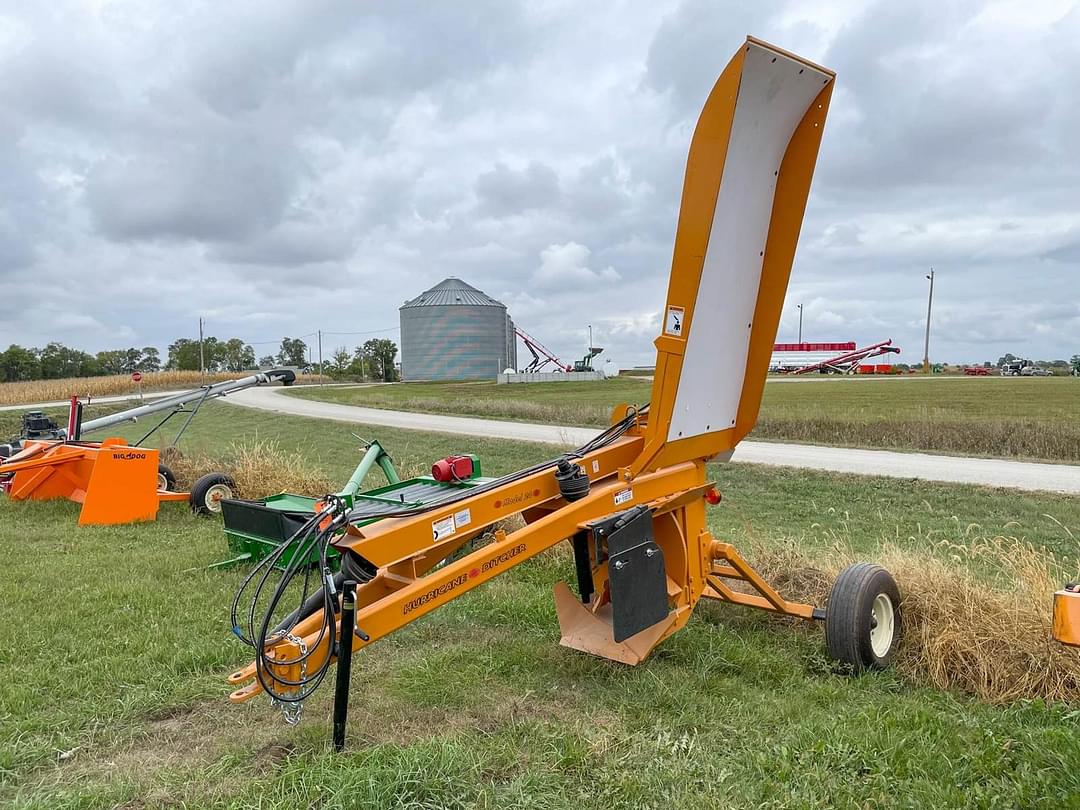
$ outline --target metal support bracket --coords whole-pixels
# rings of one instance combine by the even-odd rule
[[[654,540],[652,514],[647,505],[641,505],[594,524],[592,528],[597,542],[605,542],[608,558],[608,575],[611,597],[613,637],[615,642],[621,642],[664,620],[670,612],[664,554]]]

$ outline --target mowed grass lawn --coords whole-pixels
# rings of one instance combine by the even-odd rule
[[[249,656],[228,630],[228,604],[245,569],[205,571],[228,552],[219,521],[193,518],[180,505],[166,505],[156,524],[78,529],[74,503],[12,503],[0,498],[0,622],[0,806],[49,808],[124,807],[578,808],[583,807],[1070,807],[1080,793],[1080,707],[1026,702],[1000,707],[907,682],[893,672],[853,679],[835,674],[824,657],[821,628],[774,621],[760,614],[707,603],[644,664],[632,669],[561,648],[550,592],[555,581],[572,579],[572,560],[564,547],[514,569],[357,655],[354,668],[348,749],[342,756],[329,752],[331,686],[324,686],[294,729],[263,701],[232,707],[224,677]],[[732,465],[714,468],[725,497],[709,518],[716,535],[767,546],[797,542],[811,551],[846,542],[870,558],[885,541],[926,548],[942,540],[961,543],[974,532],[1018,536],[1073,555],[1080,532],[1080,501],[1063,497]],[[357,460],[350,429],[383,440],[399,463],[412,467],[451,452],[477,451],[489,473],[501,474],[554,454],[550,447],[353,426],[266,414],[214,403],[193,423],[188,449],[208,450],[235,439],[275,439],[343,483]]]
[[[760,416],[751,438],[842,446],[918,450],[991,457],[1008,457],[1080,463],[1080,379],[1067,377],[1045,378],[819,378],[775,378],[766,385]],[[629,376],[598,382],[497,385],[492,382],[452,383],[412,383],[356,388],[307,388],[294,390],[291,395],[361,406],[571,425],[608,425],[612,405],[624,402],[641,405],[650,399],[652,382]]]

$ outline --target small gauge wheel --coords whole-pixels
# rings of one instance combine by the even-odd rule
[[[198,479],[192,488],[189,497],[192,510],[197,514],[220,514],[222,510],[221,501],[225,499],[230,499],[234,497],[236,489],[235,481],[229,476],[223,473],[210,473]]]
[[[826,609],[826,645],[830,657],[851,667],[856,673],[871,669],[884,669],[891,665],[901,634],[901,602],[898,587],[889,572],[880,566],[869,563],[860,563],[848,567],[840,573],[830,593]]]
[[[176,491],[177,481],[175,474],[167,465],[159,463],[157,477],[157,487],[159,491]]]

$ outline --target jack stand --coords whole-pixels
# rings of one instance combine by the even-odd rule
[[[340,622],[340,632],[333,713],[333,750],[340,753],[344,748],[349,696],[353,634],[355,626],[356,606],[355,592],[357,583],[353,580],[348,580],[343,583],[342,600],[342,612]]]

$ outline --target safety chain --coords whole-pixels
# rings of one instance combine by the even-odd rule
[[[285,723],[291,726],[299,725],[303,711],[303,701],[285,701],[271,696],[270,700],[271,706],[279,706]],[[299,648],[301,661],[300,666],[301,670],[299,680],[303,681],[306,676],[307,658],[308,649],[303,639],[291,633],[283,633],[280,638],[292,643]]]

